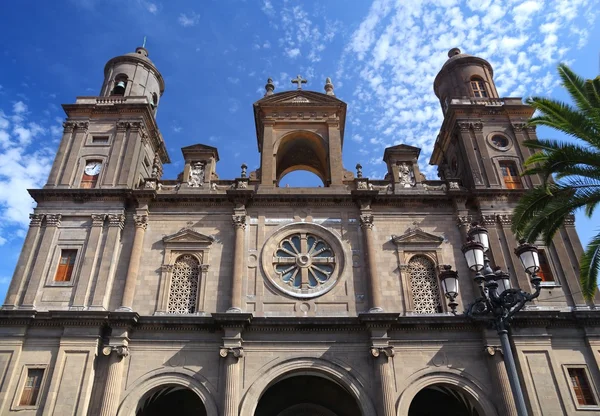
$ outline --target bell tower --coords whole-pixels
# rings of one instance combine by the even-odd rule
[[[62,105],[68,117],[64,124],[64,133],[45,188],[126,188],[130,189],[138,187],[145,179],[162,173],[162,164],[170,162],[163,139],[155,120],[160,98],[165,90],[162,76],[148,56],[148,50],[139,46],[135,52],[115,57],[108,61],[104,70],[104,80],[99,97],[77,97],[75,104]]]
[[[463,186],[473,189],[517,189],[528,188],[540,182],[537,177],[521,177],[523,162],[532,153],[521,144],[526,140],[536,138],[535,129],[526,127],[526,122],[533,113],[533,109],[523,103],[520,97],[499,97],[493,78],[493,69],[489,62],[481,58],[463,53],[456,47],[448,52],[448,59],[436,77],[434,83],[434,91],[440,102],[444,115],[444,121],[435,145],[430,163],[437,166],[441,178],[448,179],[460,179]]]
[[[324,187],[343,187],[343,182],[351,173],[344,170],[342,163],[342,151],[346,112],[346,104],[335,97],[331,81],[328,77],[324,86],[326,94],[303,90],[302,85],[307,82],[299,76],[291,82],[298,84],[297,90],[278,93],[274,93],[274,85],[270,78],[265,86],[266,92],[265,97],[253,104],[259,152],[261,153],[261,162],[260,171],[256,175],[262,189],[277,187],[282,177],[295,170],[305,170],[313,173],[321,179]]]

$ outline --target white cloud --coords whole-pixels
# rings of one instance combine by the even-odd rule
[[[152,3],[147,3],[146,8],[147,6],[147,9],[150,13],[155,14],[158,12],[158,8],[156,4]]]
[[[20,115],[26,112],[28,108],[26,104],[25,105],[22,101],[18,101],[13,104],[13,112],[18,115]]]
[[[239,84],[240,80],[239,78],[235,77],[228,77],[227,79],[229,83],[234,84]]]
[[[300,49],[296,48],[288,50],[286,52],[289,58],[295,58],[299,56],[301,52],[300,53]]]
[[[201,16],[193,12],[189,14],[181,13],[178,19],[179,24],[184,27],[190,27],[195,26],[199,21],[200,17]]]

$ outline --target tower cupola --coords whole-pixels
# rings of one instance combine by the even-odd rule
[[[148,56],[148,50],[144,47],[138,47],[134,52],[115,57],[109,60],[105,66],[104,73],[104,81],[100,95],[105,97],[112,96],[135,97],[146,97],[153,109],[154,115],[156,113],[160,98],[164,91],[164,81],[162,76]]]
[[[489,62],[482,58],[463,53],[459,48],[452,48],[448,53],[448,58],[437,75],[434,82],[434,91],[439,100],[445,112],[450,101],[455,98],[464,98],[483,99],[498,98],[498,94],[493,79],[493,69]]]

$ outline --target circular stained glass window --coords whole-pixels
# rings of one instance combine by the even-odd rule
[[[503,148],[504,148],[508,147],[510,143],[508,139],[504,136],[500,135],[493,135],[491,139],[492,143],[498,147]]]
[[[283,228],[268,240],[263,250],[262,263],[266,276],[276,288],[294,297],[305,298],[315,297],[323,294],[334,286],[341,272],[343,263],[341,246],[335,237],[331,236],[329,231],[316,224],[304,224],[300,225],[292,225]]]

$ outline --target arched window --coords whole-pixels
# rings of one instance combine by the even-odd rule
[[[158,97],[156,93],[152,93],[152,98],[151,105],[154,110],[157,106],[158,102]]]
[[[124,96],[127,86],[128,78],[125,74],[120,74],[115,77],[114,86],[112,93],[112,95]]]
[[[477,98],[486,98],[489,96],[485,86],[485,83],[481,78],[477,77],[473,77],[470,82],[473,93],[473,96]]]
[[[412,297],[413,309],[414,313],[427,314],[442,313],[442,308],[439,295],[439,291],[435,269],[433,262],[425,256],[419,255],[413,257],[409,262],[410,284]]]
[[[195,313],[196,307],[199,283],[200,268],[200,264],[197,258],[190,254],[184,254],[177,259],[173,267],[167,309],[167,313],[184,314]]]

